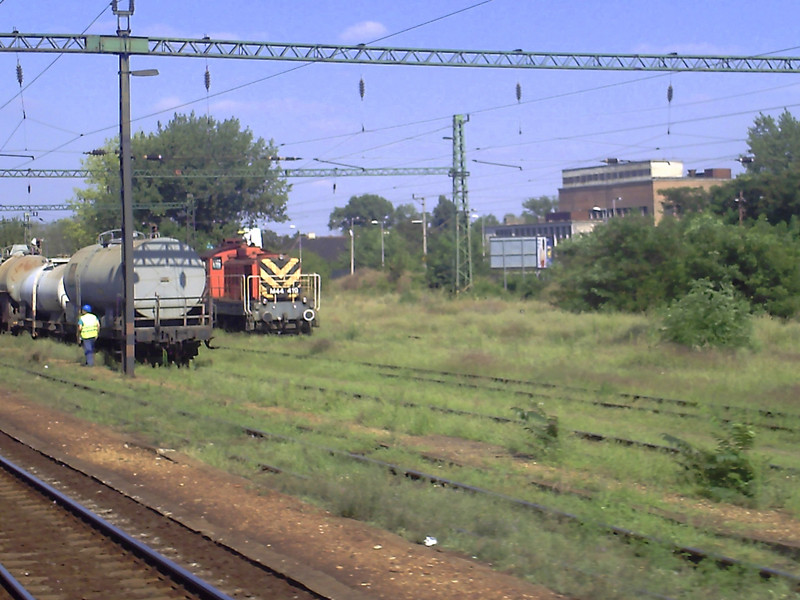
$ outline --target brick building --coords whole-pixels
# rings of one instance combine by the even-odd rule
[[[633,214],[652,216],[656,223],[661,219],[664,197],[658,191],[684,187],[709,189],[731,180],[731,170],[726,168],[716,168],[699,171],[691,170],[684,176],[682,162],[661,160],[635,161],[623,161],[608,158],[603,166],[568,169],[562,171],[562,186],[559,190],[559,211],[566,219],[574,222],[604,220],[612,217]]]

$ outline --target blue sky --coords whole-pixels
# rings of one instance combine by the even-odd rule
[[[557,195],[562,169],[598,165],[603,158],[680,160],[688,170],[721,167],[741,171],[736,159],[747,151],[746,134],[758,114],[800,113],[800,74],[722,74],[562,71],[316,64],[290,71],[297,63],[240,60],[132,57],[132,69],[158,68],[160,76],[132,79],[132,130],[149,132],[176,112],[208,114],[219,120],[235,117],[258,137],[275,140],[283,155],[303,158],[283,165],[290,168],[347,165],[366,167],[447,167],[452,163],[451,130],[453,114],[469,114],[465,129],[471,210],[479,214],[519,214],[527,197]],[[660,1],[416,0],[291,1],[241,0],[137,0],[130,22],[133,36],[204,38],[327,44],[368,43],[383,37],[378,45],[428,48],[567,52],[753,55],[800,56],[797,28],[800,7],[795,0]],[[34,155],[35,160],[0,156],[2,168],[79,168],[84,154],[118,134],[117,58],[110,56],[0,53],[0,153]],[[299,230],[325,236],[330,212],[358,194],[377,193],[396,205],[415,202],[411,196],[425,197],[430,211],[441,193],[449,197],[453,183],[446,176],[315,179],[292,178],[288,214]],[[30,33],[89,33],[114,35],[117,23],[107,0],[0,0],[0,31]],[[78,180],[8,179],[1,181],[0,204],[56,204],[66,202],[83,183]],[[24,72],[22,95],[15,76],[18,61]],[[292,232],[287,223],[265,225],[281,233]],[[206,66],[212,75],[209,96],[203,83]],[[673,86],[673,101],[667,102],[667,86]],[[359,81],[363,79],[366,93],[360,98]]]

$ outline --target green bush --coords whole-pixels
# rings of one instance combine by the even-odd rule
[[[697,214],[678,219],[666,217],[656,226],[646,219],[635,218],[613,219],[586,235],[576,236],[558,245],[553,268],[547,272],[551,283],[547,295],[562,308],[577,312],[600,310],[606,311],[645,312],[682,298],[695,280],[707,279],[717,284],[728,282],[753,308],[783,318],[790,318],[800,313],[800,238],[797,227],[773,226],[761,220],[748,227],[727,224],[713,215]]]
[[[530,441],[531,449],[540,455],[547,455],[556,452],[558,448],[559,434],[558,417],[546,414],[541,406],[537,406],[529,409],[513,407],[512,410],[518,418],[525,423],[524,429],[532,434]]]
[[[749,424],[733,423],[729,428],[726,436],[717,436],[717,447],[713,451],[696,448],[681,439],[665,434],[664,438],[679,449],[678,460],[690,479],[696,483],[704,495],[719,500],[732,500],[731,494],[738,494],[752,499],[757,493],[758,472],[755,466],[746,452],[752,448],[755,438],[755,432]]]
[[[669,305],[664,316],[661,334],[664,340],[695,348],[708,347],[725,347],[736,348],[750,346],[752,337],[752,323],[748,302],[736,294],[731,284],[725,283],[721,284],[718,289],[707,279],[701,279],[693,283],[687,295]]]

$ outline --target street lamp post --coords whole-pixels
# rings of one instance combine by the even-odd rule
[[[119,66],[120,150],[120,167],[122,214],[122,265],[124,297],[123,327],[125,340],[123,346],[123,372],[129,376],[133,376],[135,359],[134,300],[133,237],[134,233],[132,191],[130,99],[130,75],[153,76],[159,74],[156,69],[130,71],[130,18],[133,13],[133,0],[130,1],[128,10],[120,9],[117,0],[111,3],[118,22],[117,33],[120,39]]]
[[[349,230],[350,238],[350,274],[353,275],[354,273],[354,237],[353,224],[353,220],[351,217],[350,222],[350,226]]]
[[[486,254],[485,251],[486,250],[485,243],[486,240],[485,235],[485,219],[477,213],[472,213],[471,216],[474,219],[481,218],[481,237],[482,255],[484,258]]]
[[[375,220],[370,221],[373,224],[380,224],[381,248],[381,268],[383,269],[385,265],[385,257],[384,234],[384,225],[385,219],[379,220],[381,221]]]
[[[422,224],[423,258],[423,267],[427,270],[427,227],[425,205],[425,197],[418,197],[412,193],[412,198],[416,200],[420,200],[422,207],[422,220],[413,220],[411,223]]]
[[[423,268],[427,270],[427,225],[424,213],[423,218],[419,219],[412,220],[411,223],[416,224],[422,224],[422,241],[423,263]]]
[[[302,265],[302,237],[303,235],[298,227],[292,224],[290,227],[292,229],[297,229],[298,243],[299,257],[299,261]]]

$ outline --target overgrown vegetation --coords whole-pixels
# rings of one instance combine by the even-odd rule
[[[752,325],[748,302],[736,295],[732,285],[725,283],[717,288],[707,279],[694,281],[688,294],[682,298],[671,303],[665,312],[661,333],[663,339],[693,348],[701,348],[707,346],[737,348],[749,346],[752,342]]]
[[[677,345],[653,343],[656,320],[643,314],[578,314],[556,310],[542,302],[458,297],[415,290],[416,301],[388,285],[376,294],[374,271],[351,291],[332,284],[326,297],[324,325],[311,337],[271,337],[218,333],[214,352],[203,348],[190,369],[140,368],[132,381],[102,367],[81,375],[81,383],[109,390],[101,396],[21,371],[41,368],[61,379],[71,379],[82,357],[78,347],[21,337],[0,337],[4,388],[31,394],[30,398],[133,433],[157,446],[175,449],[348,517],[366,520],[415,542],[434,535],[442,548],[457,550],[572,596],[605,600],[642,597],[641,591],[694,600],[719,597],[753,600],[793,597],[783,584],[708,564],[692,567],[671,552],[673,542],[796,573],[797,562],[758,545],[739,542],[738,535],[771,535],[770,514],[784,514],[785,531],[800,530],[800,487],[792,470],[799,467],[796,363],[800,357],[800,323],[752,315],[752,336],[761,351],[738,353],[706,346],[691,352]],[[497,496],[482,496],[393,475],[385,469],[345,459],[347,452],[491,491]],[[571,435],[577,430],[664,446],[663,432],[672,432],[671,446],[685,448],[677,460],[672,454]],[[666,542],[631,547],[607,535],[600,523],[624,527]],[[581,518],[582,527],[531,511],[530,506],[546,506]],[[237,423],[272,435],[257,439],[243,434]],[[720,431],[719,414],[739,425]],[[665,514],[686,516],[682,525],[663,518]],[[462,377],[458,373],[491,376],[491,381]],[[505,498],[521,499],[527,508],[507,502]],[[281,474],[264,472],[263,465],[274,466]],[[758,444],[748,437],[758,430]]]
[[[797,227],[773,226],[760,222],[751,227],[725,224],[720,218],[702,214],[680,219],[666,218],[656,226],[644,219],[629,218],[613,220],[586,236],[574,238],[558,247],[558,259],[552,273],[553,287],[550,295],[558,305],[569,310],[580,311],[592,310],[642,312],[658,309],[683,297],[690,292],[697,281],[706,280],[717,287],[730,285],[737,294],[748,302],[751,310],[762,311],[783,318],[791,317],[800,311],[800,231]]]
[[[524,429],[532,434],[531,446],[537,456],[552,455],[557,451],[558,447],[559,436],[558,417],[546,414],[542,406],[536,406],[532,408],[527,408],[513,407],[512,411],[518,419],[522,420],[525,424]]]
[[[752,499],[758,495],[759,473],[755,463],[749,452],[753,448],[756,435],[752,426],[746,423],[734,423],[727,426],[723,435],[715,434],[717,445],[714,450],[700,449],[677,437],[665,434],[665,439],[679,449],[678,461],[690,480],[696,484],[702,494],[717,500],[737,500],[737,496]]]

